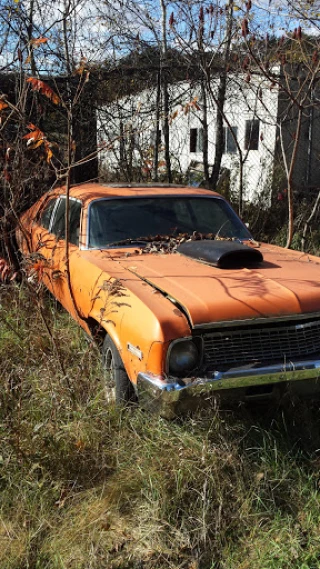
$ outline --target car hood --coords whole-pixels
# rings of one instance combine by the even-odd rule
[[[274,317],[320,311],[320,259],[295,251],[291,251],[268,245],[260,245],[259,249],[263,255],[263,261],[255,268],[246,268],[222,269],[204,263],[199,259],[192,259],[180,254],[131,254],[125,257],[119,249],[112,254],[114,260],[118,261],[121,266],[162,292],[179,305],[187,315],[192,326],[200,326],[211,322]]]

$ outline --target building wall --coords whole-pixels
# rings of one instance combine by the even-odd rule
[[[298,115],[298,105],[293,101],[297,96],[297,102],[303,101],[303,108],[298,148],[297,154],[293,168],[293,181],[295,189],[297,193],[302,193],[307,196],[309,191],[319,187],[320,171],[320,110],[319,106],[320,94],[320,87],[316,82],[311,90],[310,80],[306,82],[304,90],[299,91],[299,84],[295,79],[291,79],[290,86],[290,96],[284,91],[280,92],[279,96],[278,115],[278,124],[281,125],[281,136],[279,127],[278,146],[277,151],[280,155],[281,150],[280,145],[280,136],[282,139],[282,144],[286,151],[286,155],[288,167],[290,167],[292,153],[296,137],[298,125],[297,119]]]
[[[236,194],[239,190],[239,164],[243,163],[244,185],[244,200],[255,200],[264,195],[269,197],[273,172],[273,159],[276,142],[276,127],[278,96],[277,89],[272,89],[260,78],[252,78],[249,84],[245,83],[243,76],[233,76],[229,78],[225,110],[225,150],[222,161],[222,167],[231,171],[231,190]],[[106,145],[100,156],[100,165],[109,172],[115,171],[124,173],[129,164],[132,169],[141,167],[146,175],[152,166],[156,124],[156,108],[157,96],[156,89],[149,89],[133,97],[124,98],[98,111],[98,129],[100,142]],[[170,147],[172,162],[172,169],[177,176],[181,174],[186,175],[190,183],[198,183],[203,177],[203,156],[201,142],[203,107],[200,85],[196,83],[180,82],[170,86],[171,115],[170,120]],[[208,147],[209,165],[213,165],[214,159],[216,128],[216,108],[213,100],[208,100]],[[253,129],[251,143],[252,148],[248,147],[248,121],[258,121],[259,132]],[[240,150],[235,146],[232,135],[228,131],[227,121],[236,133]],[[160,147],[160,170],[163,160],[163,138]],[[212,82],[213,95],[217,89],[217,83]]]

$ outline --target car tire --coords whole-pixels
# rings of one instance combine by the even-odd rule
[[[134,388],[128,377],[128,376],[119,353],[115,345],[109,336],[107,335],[104,340],[102,348],[102,363],[104,379],[104,385],[107,402],[114,402],[119,405],[123,406],[136,401],[136,396]]]

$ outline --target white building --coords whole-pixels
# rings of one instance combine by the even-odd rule
[[[249,201],[263,198],[269,201],[274,171],[276,150],[279,149],[279,125],[284,115],[284,99],[280,97],[278,88],[259,75],[247,78],[242,74],[231,74],[228,80],[227,94],[224,109],[224,150],[221,167],[230,171],[230,190],[235,193],[239,192],[240,170],[242,168],[243,190],[243,199]],[[100,156],[100,164],[109,174],[118,173],[128,180],[136,179],[138,170],[147,177],[151,173],[154,162],[157,119],[157,88],[116,100],[111,104],[100,109],[98,115],[98,129],[100,144],[105,145]],[[201,85],[196,82],[180,82],[169,85],[170,97],[170,149],[172,169],[178,178],[182,173],[190,183],[200,182],[203,178],[203,128],[204,102],[201,96]],[[207,101],[208,147],[208,162],[211,167],[213,163],[216,128],[216,108],[214,102],[216,87],[214,80]],[[306,174],[302,171],[307,168],[305,155],[310,154],[311,141],[308,145],[304,144],[300,152],[301,180],[306,181]],[[289,155],[294,120],[292,116],[282,123],[282,128],[287,128],[286,135]],[[161,139],[158,164],[160,169],[165,168],[163,148],[163,136],[160,132]],[[304,130],[310,130],[309,120],[306,116]]]

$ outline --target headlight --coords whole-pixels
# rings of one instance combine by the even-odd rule
[[[176,342],[171,348],[169,356],[169,373],[175,375],[180,375],[191,371],[196,368],[199,363],[199,351],[195,343],[191,340],[181,340],[183,341]]]

